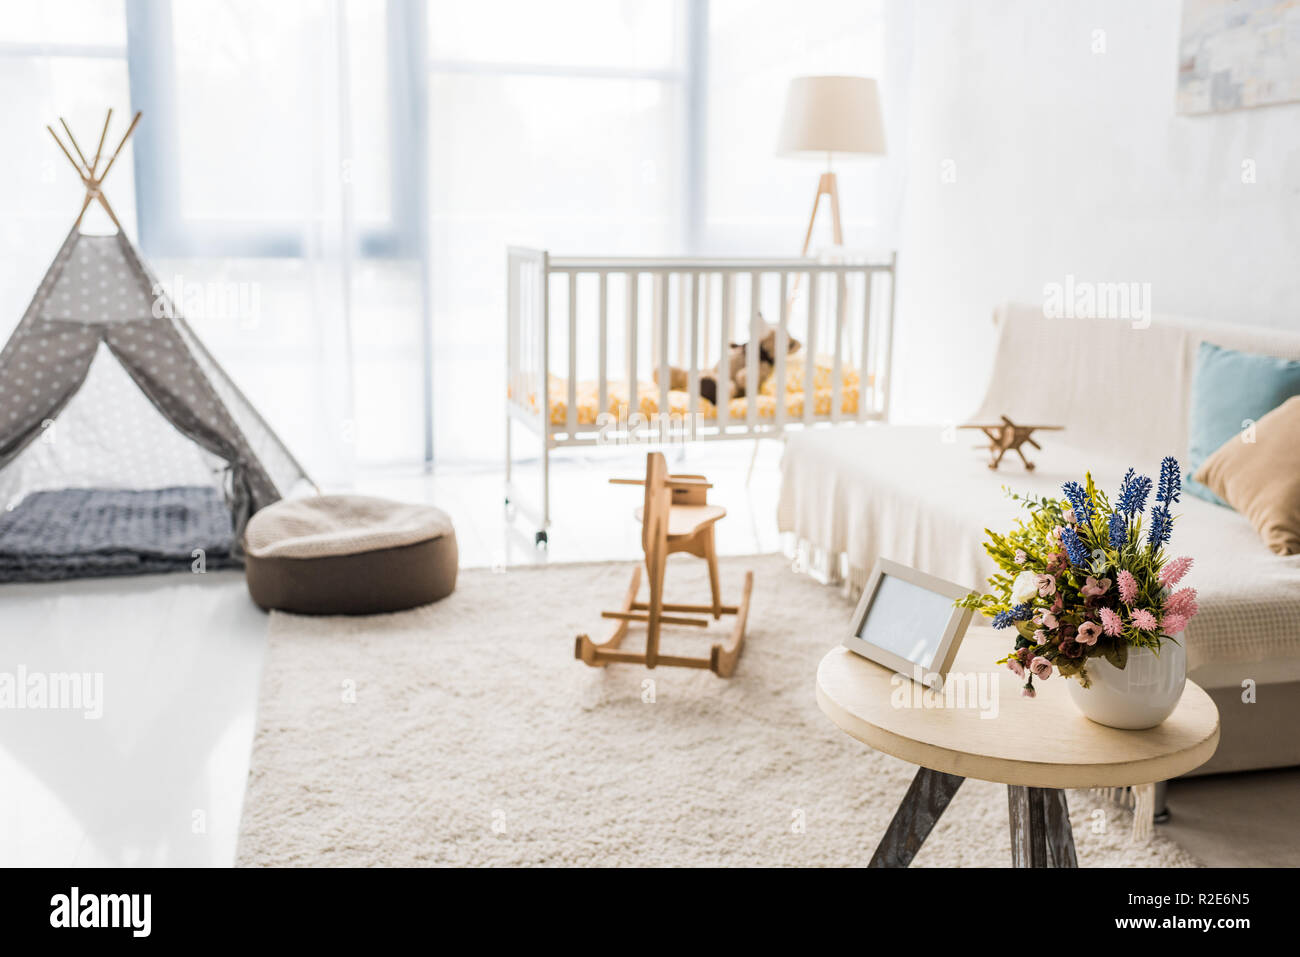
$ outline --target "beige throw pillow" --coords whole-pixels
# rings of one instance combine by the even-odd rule
[[[1228,440],[1203,462],[1194,477],[1251,522],[1267,546],[1277,554],[1288,555],[1300,553],[1300,395],[1290,399],[1255,422],[1253,436],[1238,434]]]

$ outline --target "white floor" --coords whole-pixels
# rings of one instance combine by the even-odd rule
[[[102,674],[102,718],[88,718],[79,710],[0,709],[0,866],[219,865],[232,864],[254,726],[267,618],[248,600],[240,574],[227,572],[0,587],[0,673]],[[640,490],[607,484],[611,475],[637,475],[644,467],[643,451],[602,450],[557,462],[552,471],[553,509],[549,551],[539,552],[532,544],[534,528],[504,515],[501,471],[450,471],[432,475],[370,475],[358,482],[357,491],[435,503],[450,513],[458,530],[462,567],[488,567],[525,562],[606,560],[638,555],[638,530],[630,514]],[[775,514],[780,444],[762,442],[751,482],[745,483],[754,444],[737,442],[670,452],[672,470],[705,473],[715,484],[710,499],[726,506],[730,515],[718,528],[720,552],[748,555],[778,549]]]

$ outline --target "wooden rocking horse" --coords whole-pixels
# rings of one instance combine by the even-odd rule
[[[721,677],[730,677],[741,653],[753,581],[753,572],[746,572],[741,605],[722,605],[713,527],[726,513],[725,508],[707,504],[707,491],[712,485],[701,475],[668,475],[665,457],[659,452],[648,453],[645,479],[612,479],[611,484],[644,485],[644,505],[634,513],[642,524],[642,539],[649,590],[648,601],[638,601],[642,567],[636,566],[620,610],[602,612],[602,617],[618,622],[607,641],[597,644],[584,634],[576,637],[575,657],[591,666],[602,666],[614,662],[637,663],[652,669],[658,665],[708,669]],[[667,603],[662,599],[667,555],[684,551],[708,562],[712,604]],[[708,627],[708,620],[694,615],[736,616],[729,642],[713,644],[708,658],[663,654],[658,651],[661,625]],[[631,622],[646,622],[646,644],[644,652],[624,650],[620,647]]]

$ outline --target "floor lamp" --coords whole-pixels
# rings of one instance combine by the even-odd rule
[[[876,80],[865,77],[843,76],[809,76],[793,78],[788,91],[777,151],[779,155],[793,156],[813,154],[826,156],[827,169],[820,177],[801,253],[806,258],[810,247],[817,215],[823,195],[829,199],[835,245],[843,245],[842,225],[836,176],[832,168],[834,154],[881,155],[885,153],[884,132]]]

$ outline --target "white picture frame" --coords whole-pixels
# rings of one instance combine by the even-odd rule
[[[923,684],[940,691],[973,614],[973,609],[958,607],[954,602],[976,591],[894,561],[882,558],[877,560],[853,616],[849,634],[843,641],[844,647],[909,678],[916,678],[919,670]]]

